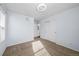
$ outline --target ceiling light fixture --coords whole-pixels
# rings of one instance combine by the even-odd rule
[[[40,11],[45,11],[47,9],[47,5],[43,3],[41,5],[40,3],[37,7],[37,10]]]

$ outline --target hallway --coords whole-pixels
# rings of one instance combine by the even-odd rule
[[[27,42],[20,44],[19,44],[12,46],[8,47],[5,51],[3,55],[6,56],[79,56],[79,52],[74,51],[70,49],[64,47],[56,44],[52,42],[45,39],[37,38],[36,37],[34,41]]]

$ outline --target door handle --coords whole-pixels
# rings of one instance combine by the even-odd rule
[[[1,28],[4,29],[4,27]]]
[[[54,32],[55,34],[57,33],[55,32]]]
[[[1,29],[5,29],[5,28],[1,26],[0,25]]]

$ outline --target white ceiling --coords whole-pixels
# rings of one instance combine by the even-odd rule
[[[79,4],[77,3],[46,3],[47,7],[47,9],[43,12],[38,12],[37,7],[39,3],[8,3],[4,5],[8,6],[7,7],[9,11],[10,10],[18,13],[23,14],[27,16],[31,16],[35,18],[35,20],[42,20],[50,16],[54,15],[58,13],[69,9],[74,7],[79,6]]]

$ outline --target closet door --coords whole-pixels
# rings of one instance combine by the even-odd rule
[[[0,9],[0,42],[3,42],[5,39],[5,15]]]

